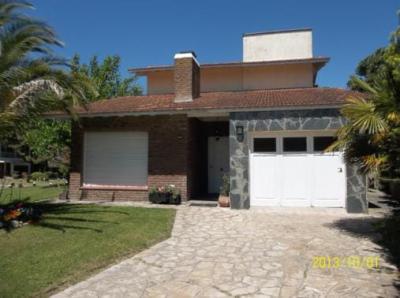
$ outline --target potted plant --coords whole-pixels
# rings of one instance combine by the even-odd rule
[[[222,207],[229,207],[230,205],[230,199],[229,195],[230,191],[230,180],[228,175],[223,175],[222,180],[222,184],[220,188],[220,194],[218,200],[219,206]]]
[[[152,187],[149,192],[149,198],[150,202],[157,204],[180,204],[181,202],[181,198],[180,191],[173,185],[165,185],[167,186],[156,187]]]
[[[161,187],[152,187],[149,192],[149,198],[150,202],[157,204],[163,203],[166,199],[166,198],[163,194]]]
[[[168,198],[168,202],[169,204],[173,204],[177,205],[181,203],[181,195],[179,189],[178,189],[173,185],[167,185],[169,186],[165,186],[165,187],[167,194]]]

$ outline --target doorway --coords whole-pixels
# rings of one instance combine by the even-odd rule
[[[208,137],[208,194],[214,194],[219,193],[223,180],[223,176],[229,174],[229,138],[226,136],[221,137],[219,136]]]

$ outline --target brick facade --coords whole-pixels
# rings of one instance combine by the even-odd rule
[[[174,102],[180,102],[191,101],[195,98],[199,97],[200,93],[200,67],[194,57],[186,57],[182,58],[175,58],[174,77],[175,98]]]
[[[163,115],[157,116],[120,117],[100,118],[82,118],[80,125],[74,124],[72,131],[71,166],[69,186],[69,198],[72,200],[84,199],[91,200],[131,200],[135,201],[144,200],[148,200],[148,190],[115,190],[93,189],[82,189],[83,137],[85,131],[119,131],[123,130],[140,131],[148,131],[149,139],[148,166],[148,188],[160,186],[168,184],[173,184],[180,189],[183,200],[187,200],[188,194],[187,168],[188,150],[188,120],[186,115],[177,115],[173,116]]]

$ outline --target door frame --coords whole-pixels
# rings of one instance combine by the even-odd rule
[[[335,136],[338,129],[329,129],[325,130],[295,130],[273,131],[257,131],[249,132],[249,136],[247,140],[248,150],[248,189],[250,204],[251,208],[252,195],[251,184],[251,168],[252,156],[256,154],[265,155],[282,155],[280,156],[293,154],[294,155],[300,155],[304,154],[307,155],[311,154],[336,155],[339,153],[338,152],[328,153],[316,152],[315,153],[313,149],[314,145],[314,137],[323,136]],[[287,153],[283,152],[283,137],[306,137],[307,147],[306,152],[291,152]],[[266,153],[258,153],[254,152],[254,139],[263,137],[270,138],[276,138],[276,152],[272,153],[264,152]],[[345,177],[344,194],[343,202],[341,202],[344,209],[346,207],[347,189],[346,185],[347,177],[346,163],[343,161],[344,166],[343,171],[344,177]],[[315,200],[312,198],[311,202]],[[341,155],[342,159],[343,157],[342,153]]]

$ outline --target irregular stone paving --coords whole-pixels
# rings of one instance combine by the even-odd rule
[[[398,295],[393,285],[397,275],[395,268],[384,261],[380,247],[367,238],[353,236],[331,225],[338,220],[367,220],[371,217],[350,216],[341,212],[307,209],[289,211],[285,209],[239,210],[199,207],[186,207],[178,208],[176,220],[171,238],[84,281],[63,291],[53,297],[238,297],[242,296],[251,297],[393,297]],[[364,256],[381,256],[381,269],[353,268],[324,269],[312,268],[312,257],[317,256],[340,256],[344,257],[353,255]]]

